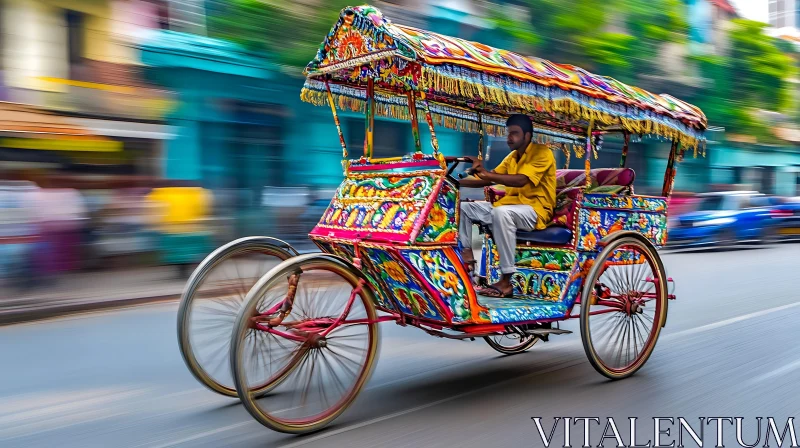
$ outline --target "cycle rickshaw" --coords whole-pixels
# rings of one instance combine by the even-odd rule
[[[181,350],[188,367],[200,382],[216,392],[241,399],[248,411],[261,423],[280,432],[299,433],[313,431],[331,422],[347,408],[368,380],[378,349],[378,323],[390,321],[418,328],[434,336],[456,339],[482,338],[501,353],[519,353],[554,334],[567,333],[557,323],[577,317],[584,349],[594,369],[611,380],[630,376],[646,363],[666,322],[670,281],[657,251],[667,240],[667,205],[678,163],[687,151],[702,149],[706,120],[700,109],[667,95],[657,95],[584,70],[392,23],[371,6],[345,8],[306,70],[307,80],[300,96],[305,101],[331,109],[343,152],[344,179],[310,237],[322,252],[300,255],[285,242],[264,236],[235,240],[211,254],[191,276],[179,309],[178,331]],[[556,215],[546,230],[518,233],[514,298],[478,297],[457,248],[459,181],[451,175],[459,159],[445,157],[439,152],[435,125],[480,134],[479,158],[485,135],[502,135],[506,116],[522,112],[533,120],[537,139],[566,154],[585,158],[585,170],[559,170]],[[672,141],[661,197],[636,195],[632,188],[634,172],[625,166],[629,142],[647,134]],[[375,115],[410,120],[415,151],[408,156],[394,159],[372,158]],[[364,155],[350,161],[336,110],[365,113]],[[590,161],[600,148],[604,134],[619,133],[624,143],[619,167],[591,170]],[[491,282],[499,278],[498,256],[490,232],[485,232],[483,244],[481,275]],[[423,154],[419,125],[424,122],[431,137],[432,154]],[[494,200],[503,191],[487,188],[487,200]]]

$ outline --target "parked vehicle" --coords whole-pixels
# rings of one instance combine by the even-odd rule
[[[774,215],[778,199],[753,191],[734,191],[709,193],[698,195],[699,201],[695,210],[681,214],[669,222],[669,234],[670,246],[680,246],[685,247],[711,245],[733,245],[746,242],[769,242],[775,238],[776,222]]]

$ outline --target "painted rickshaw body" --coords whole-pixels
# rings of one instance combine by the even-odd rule
[[[345,8],[306,70],[307,81],[301,94],[302,100],[331,108],[343,151],[344,179],[310,237],[323,253],[299,256],[286,243],[262,240],[247,243],[281,263],[246,278],[247,294],[224,309],[236,317],[232,327],[229,378],[203,374],[204,365],[194,356],[189,321],[199,282],[228,255],[212,254],[193,276],[184,295],[179,330],[184,357],[197,378],[216,392],[239,396],[256,420],[276,430],[295,433],[315,430],[335,419],[353,400],[369,375],[377,346],[376,324],[387,321],[416,327],[436,336],[457,339],[484,338],[501,353],[518,353],[553,334],[569,333],[557,327],[560,321],[579,317],[583,344],[592,365],[604,376],[617,380],[635,373],[649,357],[667,316],[668,277],[656,250],[667,242],[667,201],[674,179],[676,162],[702,144],[706,121],[700,109],[667,95],[657,95],[584,70],[391,23],[374,7]],[[503,135],[506,117],[518,113],[529,115],[534,125],[535,140],[567,155],[585,158],[585,170],[558,170],[556,211],[547,229],[518,233],[513,298],[480,297],[462,260],[457,238],[460,200],[458,179],[451,174],[462,159],[442,156],[439,150],[435,126],[480,134],[479,159],[482,155],[484,135]],[[650,134],[673,142],[661,197],[637,195],[633,190],[634,171],[624,166],[630,139]],[[415,151],[403,158],[377,159],[372,156],[375,115],[411,121]],[[322,374],[311,359],[324,361],[341,329],[358,332],[364,343],[359,352]],[[364,155],[350,161],[336,110],[365,113]],[[619,167],[591,170],[590,161],[601,148],[603,135],[620,133],[625,143]],[[499,260],[490,229],[484,229],[480,275],[488,283],[499,279]],[[280,387],[304,399],[286,409],[321,407],[295,418],[273,409],[269,391]],[[278,360],[262,361],[273,349],[258,345],[259,336],[295,344]],[[612,317],[612,335],[625,333],[629,346],[618,348],[598,335],[605,318]],[[317,307],[317,316],[310,303],[326,304],[337,280],[345,285],[340,308]],[[430,131],[432,154],[423,154],[419,128],[422,122]],[[324,376],[336,377],[338,371],[352,372],[349,380],[324,386]],[[487,200],[493,201],[503,194],[502,188],[486,188]],[[320,393],[313,407],[307,396],[318,380]],[[307,278],[320,277],[314,289],[303,290]],[[328,398],[325,387],[342,391],[339,399]],[[251,369],[260,362],[270,368],[256,376]],[[239,247],[235,241],[227,246],[227,254]],[[356,307],[364,310],[357,318],[351,314]],[[504,345],[501,338],[512,338],[511,345]],[[302,378],[292,386],[293,375]]]

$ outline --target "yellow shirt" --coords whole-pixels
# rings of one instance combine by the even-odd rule
[[[520,188],[505,186],[506,195],[493,204],[495,206],[529,204],[535,211],[537,215],[536,229],[541,230],[552,220],[556,194],[556,164],[552,151],[545,145],[530,143],[520,160],[517,160],[517,151],[512,151],[494,171],[499,174],[506,174],[511,175],[522,174],[529,178],[531,182]]]

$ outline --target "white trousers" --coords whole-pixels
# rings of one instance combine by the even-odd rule
[[[500,269],[503,274],[510,274],[516,272],[515,261],[516,230],[529,231],[534,230],[537,220],[536,211],[529,205],[506,205],[494,207],[490,202],[482,201],[478,202],[460,202],[459,240],[463,248],[472,248],[473,223],[478,223],[490,226],[494,241],[497,246],[500,260]]]

